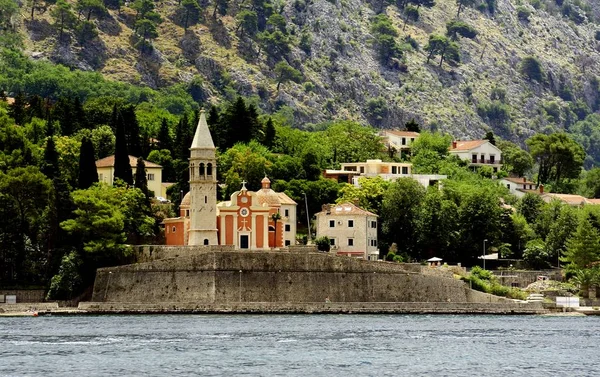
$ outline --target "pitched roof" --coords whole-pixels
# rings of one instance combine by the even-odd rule
[[[587,203],[589,204],[596,205],[600,205],[600,199],[594,198],[592,199],[587,199]]]
[[[114,167],[115,156],[112,155],[96,161],[96,168],[109,167]],[[144,160],[145,168],[162,168],[162,166],[148,161]],[[137,165],[137,161],[138,157],[133,156],[129,155],[129,159],[130,165],[134,169]]]
[[[527,180],[525,177],[507,177],[502,179],[504,180],[515,183],[520,184],[535,185],[535,183]]]
[[[214,149],[215,147],[212,139],[211,134],[206,121],[205,111],[201,110],[200,114],[200,118],[197,126],[192,144],[190,149],[199,149],[210,148]]]
[[[357,215],[370,216],[374,216],[378,217],[377,215],[369,211],[363,209],[349,202],[334,205],[330,205],[330,211],[321,211],[315,215],[340,215],[338,216],[347,215]]]
[[[413,137],[418,137],[420,134],[417,132],[412,131],[396,130],[384,130],[383,133],[386,134],[391,134],[396,136]]]
[[[583,197],[584,196],[569,194],[568,194],[546,193],[541,196],[546,197],[553,199],[557,199],[571,205],[578,205],[583,203],[583,204],[587,203],[587,199]]]
[[[297,204],[294,200],[289,197],[289,196],[282,192],[278,192],[277,194],[279,198],[281,204]]]
[[[450,148],[450,151],[468,151],[476,148],[490,141],[486,140],[471,140],[467,141],[454,141]],[[454,147],[454,143],[456,143],[456,147]]]

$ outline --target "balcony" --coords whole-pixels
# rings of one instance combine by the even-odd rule
[[[479,164],[484,165],[482,164],[491,165],[502,165],[502,164],[501,160],[480,159],[474,160],[476,159],[472,159],[471,162],[471,164]]]

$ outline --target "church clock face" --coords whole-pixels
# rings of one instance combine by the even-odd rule
[[[246,197],[242,197],[241,200],[242,203],[246,203],[248,202],[248,198]]]
[[[245,217],[247,217],[249,214],[249,210],[246,208],[242,208],[240,211],[240,216]]]

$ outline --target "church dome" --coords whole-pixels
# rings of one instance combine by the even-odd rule
[[[183,198],[181,202],[180,207],[185,207],[189,208],[190,206],[191,200],[191,196],[189,191]]]

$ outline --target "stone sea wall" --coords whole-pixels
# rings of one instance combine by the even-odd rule
[[[509,301],[499,297],[468,289],[464,282],[451,278],[430,275],[409,271],[400,264],[368,261],[319,253],[273,252],[210,251],[200,248],[189,247],[177,250],[158,247],[152,251],[152,255],[180,253],[178,257],[154,260],[150,262],[100,269],[97,272],[92,301],[97,302],[153,304],[158,303],[181,303],[214,304],[265,302],[276,303],[309,303],[330,301],[336,303],[363,302],[435,302],[466,303],[471,302],[488,303]]]

